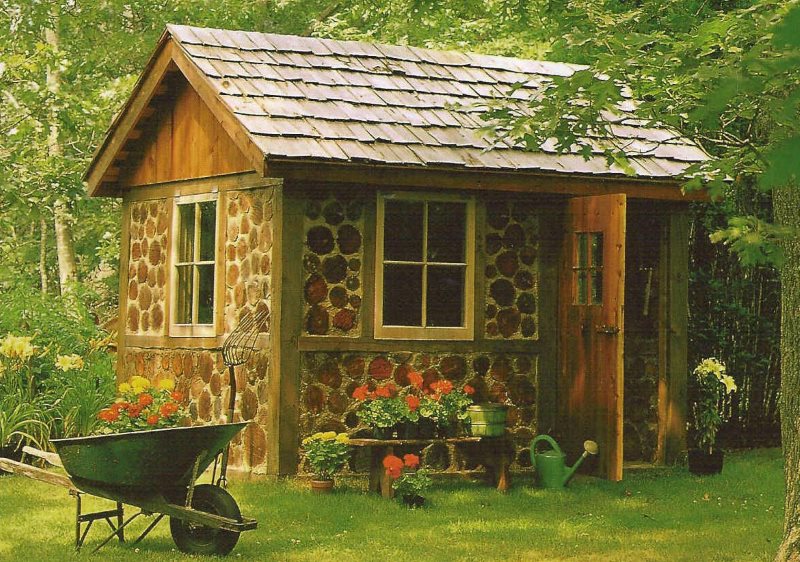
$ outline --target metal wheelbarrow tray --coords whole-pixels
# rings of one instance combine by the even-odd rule
[[[46,453],[27,447],[25,451],[64,468],[70,478],[9,459],[0,459],[0,468],[50,483],[67,487],[77,499],[76,534],[76,548],[80,548],[92,523],[97,520],[106,520],[113,531],[95,550],[99,549],[115,537],[124,543],[124,529],[140,515],[157,515],[135,542],[142,540],[164,516],[169,516],[172,536],[179,549],[185,552],[207,554],[227,554],[236,544],[240,532],[257,528],[255,520],[242,517],[235,500],[222,486],[210,484],[195,484],[196,478],[218,458],[230,441],[248,422],[219,425],[161,429],[56,440],[51,441],[59,454]],[[80,496],[84,493],[116,501],[118,509],[86,514],[81,513]],[[139,512],[124,521],[122,503],[140,508]]]

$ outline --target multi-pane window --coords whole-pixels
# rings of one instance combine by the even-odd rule
[[[474,244],[474,205],[470,200],[423,197],[404,194],[380,196],[378,210],[377,311],[376,336],[391,338],[456,339],[470,339]]]
[[[574,281],[574,303],[586,305],[602,304],[603,243],[603,232],[580,232],[575,234],[575,249],[573,269]]]
[[[215,263],[216,239],[217,202],[213,200],[179,202],[176,207],[176,237],[177,245],[174,263],[175,280],[174,285],[174,314],[173,325],[213,325],[214,313]]]

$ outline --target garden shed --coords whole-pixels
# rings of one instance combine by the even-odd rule
[[[528,444],[537,432],[551,433],[576,455],[584,438],[600,443],[599,474],[620,480],[624,460],[670,463],[685,448],[688,201],[679,188],[681,172],[706,154],[688,140],[635,119],[624,106],[612,119],[613,141],[624,148],[635,174],[609,164],[600,149],[588,159],[577,153],[560,154],[545,144],[537,153],[506,145],[494,148],[479,134],[481,105],[498,98],[511,106],[522,104],[550,79],[575,72],[575,65],[396,46],[169,25],[131,95],[85,173],[91,195],[122,198],[118,377],[122,381],[134,375],[175,378],[197,423],[216,422],[226,409],[227,377],[220,351],[224,338],[251,309],[268,308],[272,316],[249,363],[237,369],[237,418],[254,421],[236,441],[231,462],[254,473],[287,474],[298,471],[300,439],[319,430],[353,431],[357,426],[352,389],[367,382],[394,379],[403,384],[410,370],[474,386],[478,399],[510,405],[508,425],[516,464],[529,467]]]

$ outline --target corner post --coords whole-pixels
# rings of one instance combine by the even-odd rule
[[[272,280],[271,295],[272,304],[271,319],[271,377],[269,387],[269,402],[270,413],[268,433],[269,446],[267,461],[268,474],[279,475],[296,473],[298,458],[298,427],[300,364],[298,341],[300,333],[302,304],[302,289],[300,280],[302,272],[302,234],[303,216],[302,201],[287,190],[286,184],[274,187]]]

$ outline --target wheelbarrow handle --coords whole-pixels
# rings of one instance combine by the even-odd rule
[[[537,452],[536,451],[536,447],[540,442],[544,442],[550,445],[555,452],[559,454],[563,454],[563,453],[558,444],[551,436],[543,434],[544,435],[539,435],[534,438],[531,443],[530,448],[533,453]]]

